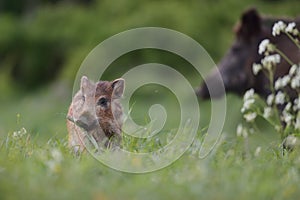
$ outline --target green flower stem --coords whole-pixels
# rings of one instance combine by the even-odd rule
[[[300,45],[298,41],[294,38],[290,35],[292,34],[290,34],[286,32],[285,31],[286,35],[290,38],[289,39],[293,41],[296,46],[300,49]]]
[[[276,48],[275,51],[282,57],[292,66],[294,64],[283,52]]]
[[[275,97],[276,92],[274,86],[274,75],[276,68],[275,70],[275,66],[274,69],[267,70],[268,78],[269,76],[270,88],[271,92],[274,96]],[[280,115],[277,107],[273,101],[273,104],[272,109],[274,110],[274,114],[276,119],[275,120],[277,121],[277,125],[278,125],[281,123],[280,119]],[[282,128],[282,127],[280,124],[281,130]],[[282,132],[280,131],[279,131],[280,133]],[[272,125],[274,125],[273,123]]]

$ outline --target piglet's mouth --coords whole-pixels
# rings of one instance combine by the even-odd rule
[[[95,120],[91,123],[89,124],[83,123],[83,122],[79,120],[75,120],[74,117],[68,116],[67,115],[67,120],[71,121],[73,123],[79,127],[85,130],[86,131],[90,131],[100,127],[97,120]]]

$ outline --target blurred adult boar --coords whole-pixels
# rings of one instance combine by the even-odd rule
[[[259,95],[266,96],[269,92],[268,87],[268,81],[263,72],[255,76],[254,77],[252,70],[252,63],[259,63],[262,58],[262,56],[258,54],[258,47],[261,41],[267,38],[295,63],[300,63],[300,52],[294,43],[292,43],[284,33],[277,37],[272,36],[272,27],[277,21],[281,20],[287,23],[294,21],[299,31],[300,25],[300,19],[299,17],[293,20],[285,19],[262,17],[258,14],[257,10],[252,8],[243,13],[239,23],[234,29],[236,37],[231,47],[222,59],[218,66],[222,79],[220,79],[216,70],[211,72],[209,76],[205,80],[205,81],[196,92],[198,96],[204,99],[221,97],[224,95],[224,91],[219,89],[221,80],[223,81],[225,88],[225,92],[230,92],[242,95],[248,89],[253,88]],[[276,69],[275,76],[275,80],[283,75],[288,73],[290,65],[282,58]],[[209,94],[208,85],[210,89],[210,93]]]

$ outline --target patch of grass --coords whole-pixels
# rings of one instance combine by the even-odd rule
[[[0,144],[0,199],[121,199],[241,199],[296,199],[300,194],[300,175],[300,162],[297,150],[282,156],[279,149],[276,145],[263,145],[259,154],[250,149],[246,155],[244,139],[240,138],[232,140],[223,139],[217,149],[207,159],[198,159],[199,146],[193,144],[181,158],[171,165],[159,171],[143,174],[132,174],[119,172],[105,166],[86,153],[76,158],[67,147],[65,139],[54,138],[45,143],[39,144],[31,138],[31,134],[24,128],[10,133],[5,137],[1,137]]]

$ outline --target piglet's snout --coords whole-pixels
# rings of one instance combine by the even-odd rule
[[[89,131],[97,127],[98,121],[97,121],[95,116],[91,115],[90,112],[86,111],[85,113],[84,111],[76,121],[76,124],[80,127],[87,131]]]

